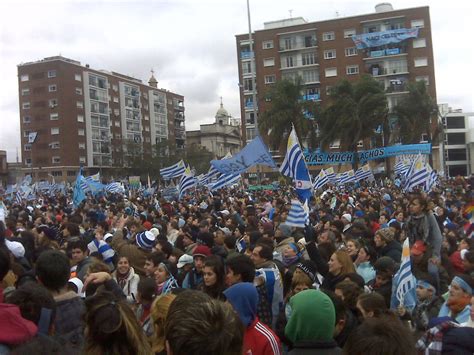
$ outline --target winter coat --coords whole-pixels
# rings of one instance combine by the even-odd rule
[[[131,266],[132,266],[137,274],[141,276],[146,276],[144,268],[147,256],[151,253],[151,250],[146,250],[141,248],[137,245],[135,241],[131,242],[124,237],[121,230],[117,230],[115,233],[111,243],[111,246],[115,251],[118,255],[127,257]]]
[[[138,284],[140,280],[140,276],[136,274],[133,267],[131,267],[130,270],[129,274],[126,280],[125,284],[122,288],[122,290],[127,299],[128,303],[132,304],[136,303],[136,299]],[[113,279],[118,283],[117,275],[117,271],[114,271],[112,275]]]
[[[400,243],[398,241],[392,240],[387,244],[383,247],[378,250],[379,254],[379,257],[387,256],[393,259],[396,263],[400,263],[401,259],[402,251],[402,247]]]

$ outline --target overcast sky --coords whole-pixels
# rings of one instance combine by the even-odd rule
[[[186,129],[199,129],[199,124],[212,122],[222,95],[225,108],[235,117],[240,117],[237,62],[235,35],[248,32],[246,0],[94,1],[43,1],[1,0],[0,8],[0,150],[7,150],[9,161],[15,161],[17,148],[21,154],[17,70],[17,64],[60,54],[89,65],[95,69],[105,69],[133,76],[147,82],[152,67],[160,86],[185,96]],[[448,103],[455,108],[461,108],[466,112],[473,112],[474,55],[472,29],[474,2],[466,0],[436,1],[401,0],[391,2],[395,9],[430,5],[433,36],[438,103]],[[380,1],[326,0],[251,0],[252,30],[263,29],[263,23],[285,18],[302,16],[310,22],[374,12],[374,5]]]

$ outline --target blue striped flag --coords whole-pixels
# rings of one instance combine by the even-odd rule
[[[402,305],[407,309],[411,311],[415,307],[417,299],[416,296],[416,278],[413,276],[411,268],[409,239],[407,238],[403,245],[402,257],[401,264],[399,269],[393,278],[391,301],[391,309],[396,310],[400,304]]]
[[[352,168],[351,170],[347,171],[342,174],[341,174],[339,183],[342,185],[346,184],[347,183],[356,182],[356,177],[354,172]]]
[[[170,179],[181,176],[184,172],[186,167],[184,162],[185,161],[181,160],[175,164],[171,166],[166,168],[160,169],[160,175],[165,179]]]
[[[420,154],[414,161],[410,170],[410,174],[407,178],[405,187],[405,191],[412,191],[416,187],[422,184],[424,189],[428,181],[429,183],[430,174],[425,163],[423,161]]]
[[[189,167],[187,167],[184,172],[184,173],[181,178],[178,187],[179,195],[179,199],[181,199],[186,191],[196,186],[197,184],[197,180],[194,176]]]
[[[429,176],[425,184],[425,191],[428,192],[437,184],[438,180],[438,176],[435,170],[434,171],[428,163],[427,162],[426,166]]]
[[[118,182],[112,182],[108,184],[104,188],[106,192],[113,193],[124,193],[124,189],[122,185]]]
[[[97,240],[95,239],[88,244],[88,248],[90,253],[97,252],[99,252],[102,256],[104,262],[113,270],[113,259],[115,255],[115,252],[105,241],[101,240]]]
[[[333,167],[331,167],[325,170],[325,174],[326,174],[330,183],[335,183],[336,181],[336,174]]]
[[[284,160],[279,170],[285,176],[292,178],[294,182],[297,195],[303,201],[309,200],[311,196],[311,191],[312,187],[311,178],[305,162],[304,158],[294,127],[293,128],[288,138],[287,151]]]
[[[316,190],[321,188],[329,182],[329,179],[324,169],[321,169],[320,173],[318,175],[315,179],[314,183],[313,184],[313,188]]]
[[[208,186],[212,192],[213,191],[234,184],[241,178],[241,174],[232,174],[226,175],[228,174],[224,174],[220,176],[216,182],[209,185]]]
[[[81,183],[83,179],[82,172],[82,167],[81,167],[78,173],[75,184],[73,192],[73,203],[76,208],[77,208],[82,201],[87,197],[85,197],[85,193],[84,191]]]
[[[308,209],[304,207],[299,200],[295,199],[291,201],[291,207],[286,220],[285,224],[293,227],[297,227],[304,228],[309,222],[309,213]]]
[[[366,179],[369,179],[374,177],[371,169],[370,168],[369,164],[366,164],[358,169],[355,174],[356,180],[358,181]]]

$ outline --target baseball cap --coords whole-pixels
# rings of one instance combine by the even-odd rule
[[[420,240],[417,240],[413,245],[411,249],[411,254],[417,256],[421,255],[422,254],[426,251],[426,246],[424,242]]]
[[[184,267],[185,265],[192,264],[193,262],[193,257],[187,254],[183,254],[178,260],[177,267],[180,268]]]

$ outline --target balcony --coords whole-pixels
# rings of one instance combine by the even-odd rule
[[[406,66],[404,67],[388,68],[382,67],[376,66],[378,67],[372,66],[367,70],[367,74],[368,73],[375,77],[388,76],[393,75],[408,74],[408,69]]]
[[[316,93],[315,94],[311,94],[303,95],[301,98],[302,101],[316,101],[320,100],[320,94]]]
[[[385,90],[386,93],[389,94],[403,93],[407,93],[408,91],[406,83],[402,82],[400,83],[391,83]]]
[[[253,58],[253,52],[249,51],[242,51],[240,54],[240,59],[243,60],[248,60]]]
[[[367,57],[366,57],[362,59],[366,61],[371,60],[376,60],[383,59],[387,57],[402,56],[407,56],[406,49],[402,47],[399,48],[390,48],[375,50],[367,51]]]

